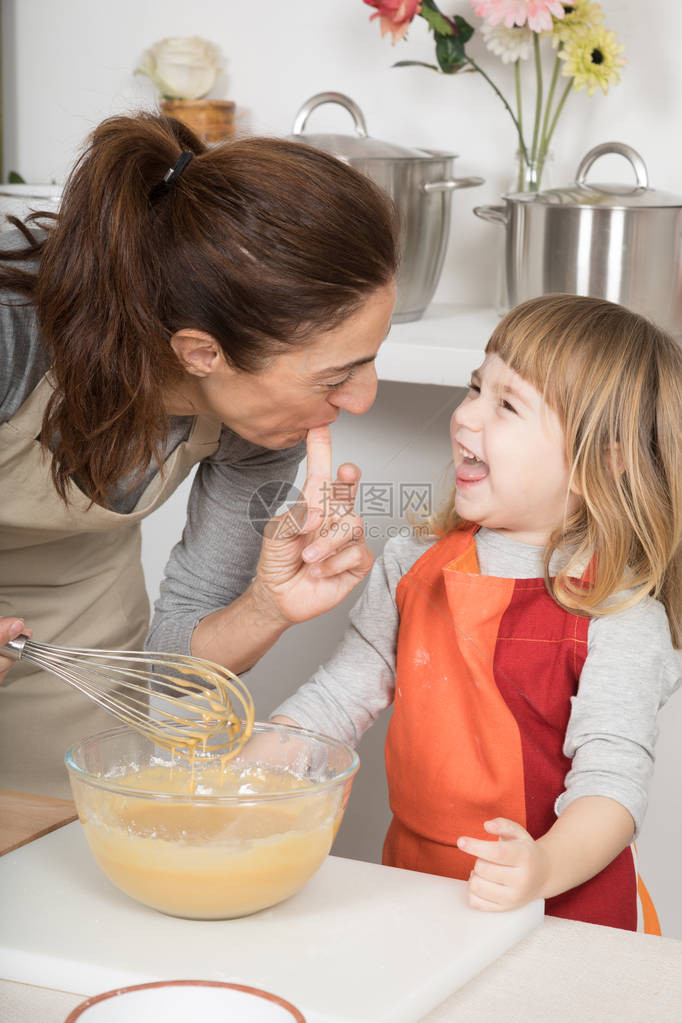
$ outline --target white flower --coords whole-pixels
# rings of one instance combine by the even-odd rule
[[[503,63],[509,63],[514,62],[518,59],[525,60],[530,56],[532,45],[533,33],[527,25],[507,27],[504,23],[492,24],[485,22],[478,28],[488,49],[501,58]]]
[[[154,45],[144,53],[139,67],[135,71],[147,75],[156,85],[163,97],[190,100],[205,96],[213,86],[219,70],[220,60],[218,49],[211,43],[199,37],[175,37],[164,39]]]

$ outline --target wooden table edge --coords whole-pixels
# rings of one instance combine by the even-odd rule
[[[29,808],[36,818],[35,826],[18,835],[7,836],[6,827],[0,827],[0,856],[11,852],[78,819],[74,801],[35,794],[18,792],[7,790],[0,790],[0,805],[5,813],[11,812],[12,806],[16,806],[18,813]]]

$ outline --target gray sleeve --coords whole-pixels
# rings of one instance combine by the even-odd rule
[[[40,336],[35,309],[23,296],[4,289],[0,294],[0,423],[8,422],[21,406],[37,385],[49,366],[49,355],[45,350]],[[24,249],[26,241],[22,233],[15,228],[0,234],[3,255]],[[38,260],[16,261],[2,259],[3,267],[16,267],[31,273],[37,272]],[[33,227],[33,233],[39,238],[44,237],[44,231]]]
[[[145,648],[189,655],[192,632],[200,620],[212,612],[230,604],[247,589],[255,573],[262,537],[250,516],[250,505],[255,492],[261,527],[266,517],[265,508],[272,515],[283,501],[286,490],[293,481],[305,452],[304,443],[283,451],[273,451],[251,444],[224,427],[218,451],[199,465],[190,493],[186,522],[181,540],[173,549],[166,567]]]
[[[373,724],[380,712],[393,702],[395,682],[395,663],[399,618],[395,600],[396,589],[400,579],[426,548],[414,541],[402,539],[388,540],[381,556],[376,561],[363,594],[350,613],[350,624],[341,642],[328,662],[272,713],[286,715],[302,726],[355,746],[365,731]]]
[[[0,424],[9,421],[35,388],[48,368],[49,359],[41,343],[34,308],[25,304],[0,305]]]
[[[629,610],[593,620],[588,630],[588,652],[572,707],[563,750],[572,761],[563,792],[556,801],[555,810],[558,815],[577,798],[597,795],[611,798],[623,805],[633,817],[637,835],[645,816],[649,783],[653,772],[655,746],[658,734],[656,719],[659,710],[682,681],[681,662],[672,644],[665,610],[660,603],[652,600]]]

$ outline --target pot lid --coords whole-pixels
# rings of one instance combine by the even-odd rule
[[[434,152],[408,147],[379,140],[369,136],[363,114],[355,102],[349,97],[337,92],[324,92],[315,95],[302,105],[295,118],[291,135],[287,136],[288,140],[301,142],[345,160],[362,159],[387,159],[434,160]],[[314,109],[325,103],[334,103],[346,108],[353,118],[356,134],[352,135],[328,133],[308,133],[304,131],[308,118]],[[455,154],[439,153],[438,158],[450,157]]]
[[[505,199],[549,205],[571,207],[642,208],[682,207],[682,197],[649,187],[647,169],[641,156],[633,149],[625,144],[615,142],[601,144],[589,151],[578,166],[575,183],[563,188],[550,189],[540,192],[507,193]],[[588,171],[597,158],[608,153],[622,154],[630,163],[635,173],[636,181],[630,184],[598,183],[587,183],[586,179]]]

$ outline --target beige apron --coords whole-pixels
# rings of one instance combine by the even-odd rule
[[[141,521],[167,500],[197,462],[211,455],[218,447],[221,423],[204,417],[196,417],[188,440],[180,444],[166,461],[163,476],[157,474],[148,485],[132,513],[122,515],[93,504],[74,484],[68,490],[68,506],[59,498],[51,481],[50,457],[37,439],[52,386],[47,375],[10,421],[0,426],[0,616],[22,616],[39,641],[64,645],[118,649],[140,649],[148,628],[149,608],[141,562]],[[115,719],[65,683],[27,663],[18,662],[0,686],[0,788],[58,796],[70,796],[63,754],[71,743],[95,731],[115,725]]]

